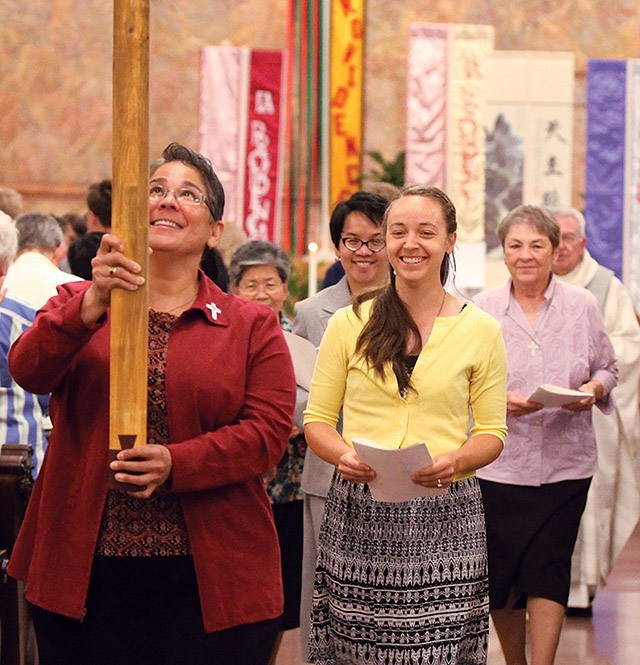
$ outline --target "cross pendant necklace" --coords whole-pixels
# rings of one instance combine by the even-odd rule
[[[530,343],[527,348],[529,349],[532,357],[535,356],[536,351],[539,347],[539,345],[532,339]]]

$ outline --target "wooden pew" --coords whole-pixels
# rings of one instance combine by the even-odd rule
[[[35,654],[35,644],[22,584],[5,575],[6,566],[21,524],[33,484],[32,472],[33,468],[33,448],[27,445],[5,444],[0,447],[0,549],[2,553],[0,557],[0,662],[4,665],[35,665],[37,658]]]

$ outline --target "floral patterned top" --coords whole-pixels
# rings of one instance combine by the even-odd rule
[[[301,483],[303,466],[307,445],[303,434],[299,429],[294,427],[283,456],[277,465],[266,473],[263,478],[266,491],[271,502],[275,504],[285,503],[304,498],[300,487]],[[281,311],[279,315],[282,330],[288,332],[292,332],[292,324]]]
[[[189,540],[179,497],[164,486],[159,486],[149,499],[139,499],[122,490],[109,490],[103,514],[96,550],[96,555],[109,556],[173,556],[190,554]],[[150,310],[149,319],[148,407],[147,422],[147,444],[168,444],[170,439],[165,390],[166,357],[170,332],[177,318],[171,314]]]

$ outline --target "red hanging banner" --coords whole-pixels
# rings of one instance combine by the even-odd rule
[[[278,193],[279,159],[279,147],[281,116],[282,52],[278,51],[252,50],[250,65],[245,164],[243,228],[251,240],[259,239],[273,241],[278,241],[276,230],[280,214]]]

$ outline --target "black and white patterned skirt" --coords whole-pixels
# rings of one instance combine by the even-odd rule
[[[321,530],[313,601],[309,659],[318,665],[478,665],[486,662],[489,616],[486,539],[482,499],[476,478],[454,482],[445,496],[423,498],[401,503],[381,503],[373,500],[367,485],[345,482],[336,472],[329,494]]]

